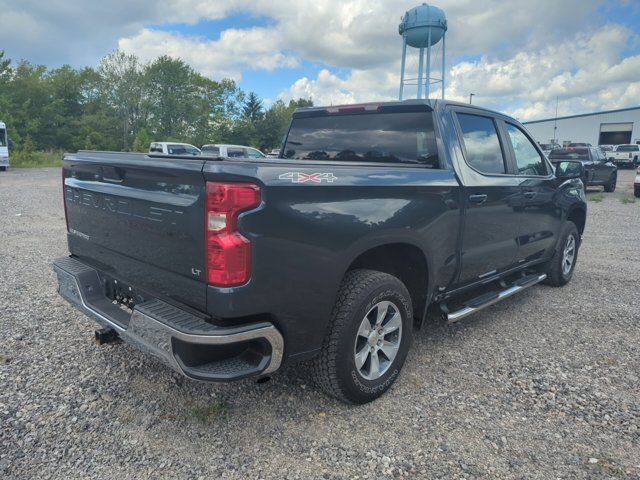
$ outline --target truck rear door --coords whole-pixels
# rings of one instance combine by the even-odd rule
[[[193,158],[155,158],[139,154],[92,152],[81,152],[66,156],[63,165],[63,180],[69,247],[71,253],[116,279],[122,280],[135,287],[204,310],[206,306],[206,289],[204,260],[204,206],[205,184],[202,172],[204,160]]]

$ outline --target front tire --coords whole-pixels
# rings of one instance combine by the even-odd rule
[[[612,174],[606,185],[605,183],[604,190],[606,192],[611,193],[615,191],[617,182],[617,174],[613,173],[615,174]]]
[[[397,378],[404,363],[412,340],[413,311],[410,296],[404,284],[397,277],[377,271],[361,269],[348,272],[342,282],[320,354],[313,361],[313,376],[316,384],[327,394],[348,403],[361,404],[374,400],[387,391]]]
[[[543,270],[547,275],[546,283],[553,286],[558,287],[566,285],[571,279],[577,262],[579,246],[580,246],[580,237],[576,226],[572,221],[567,221],[564,225],[562,229],[558,246],[554,255],[551,260],[544,265]]]

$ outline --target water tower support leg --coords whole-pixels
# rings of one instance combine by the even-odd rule
[[[417,83],[418,87],[417,98],[420,99],[424,97],[422,97],[423,83],[423,68],[424,48],[420,48],[419,51],[419,60],[418,77],[418,81]]]
[[[442,42],[442,72],[441,70],[442,78],[441,82],[442,84],[442,99],[446,98],[445,97],[445,55],[446,51],[445,49],[445,45],[446,31],[444,35],[443,33]]]
[[[427,56],[426,75],[426,79],[425,86],[426,94],[425,98],[429,99],[430,94],[431,72],[430,68],[431,60],[431,28],[429,28],[428,37]]]
[[[403,35],[403,50],[401,64],[401,76],[400,83],[399,100],[402,101],[403,99],[404,84],[405,82],[404,77],[405,79],[405,72],[406,54],[406,50],[407,46],[406,41],[406,39]]]

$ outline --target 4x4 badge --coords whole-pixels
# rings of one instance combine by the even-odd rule
[[[321,183],[324,181],[328,183],[332,183],[338,179],[333,173],[313,173],[309,174],[301,172],[287,172],[279,175],[279,179],[284,180],[289,180],[293,183],[305,183],[310,182],[317,183]]]

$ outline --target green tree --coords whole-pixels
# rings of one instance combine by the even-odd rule
[[[248,95],[244,104],[243,111],[244,117],[249,120],[251,124],[255,125],[257,121],[261,119],[263,115],[263,106],[262,102],[259,98],[254,92],[250,92]]]
[[[292,100],[287,104],[281,100],[274,102],[257,124],[256,129],[258,133],[257,144],[264,151],[271,150],[280,146],[288,128],[293,113],[296,108],[303,107],[313,106],[313,101],[305,99],[299,99],[297,100]]]
[[[24,152],[25,158],[36,154],[38,150],[67,150],[86,149],[146,151],[151,140],[176,140],[200,145],[213,142],[246,144],[266,150],[279,146],[295,108],[312,104],[310,100],[278,101],[266,109],[255,92],[246,94],[231,80],[214,81],[199,74],[182,60],[163,56],[148,64],[143,64],[134,56],[117,51],[105,56],[97,69],[90,68],[76,69],[66,65],[53,69],[23,61],[14,64],[0,50],[0,119],[6,122],[17,152]]]
[[[182,139],[188,139],[194,137],[196,132],[196,125],[206,103],[201,94],[201,90],[197,84],[201,79],[184,61],[166,56],[160,56],[145,69],[145,85],[150,115],[149,120],[149,125],[159,140]]]
[[[133,152],[139,152],[143,153],[148,151],[151,142],[151,138],[145,128],[141,128],[136,135],[133,144]]]
[[[122,150],[128,150],[133,136],[139,125],[145,117],[145,111],[143,101],[143,78],[142,67],[136,55],[128,55],[121,51],[117,51],[110,54],[103,59],[98,70],[101,79],[100,86],[100,92],[104,99],[106,105],[116,111],[120,121],[122,138],[121,146]]]

